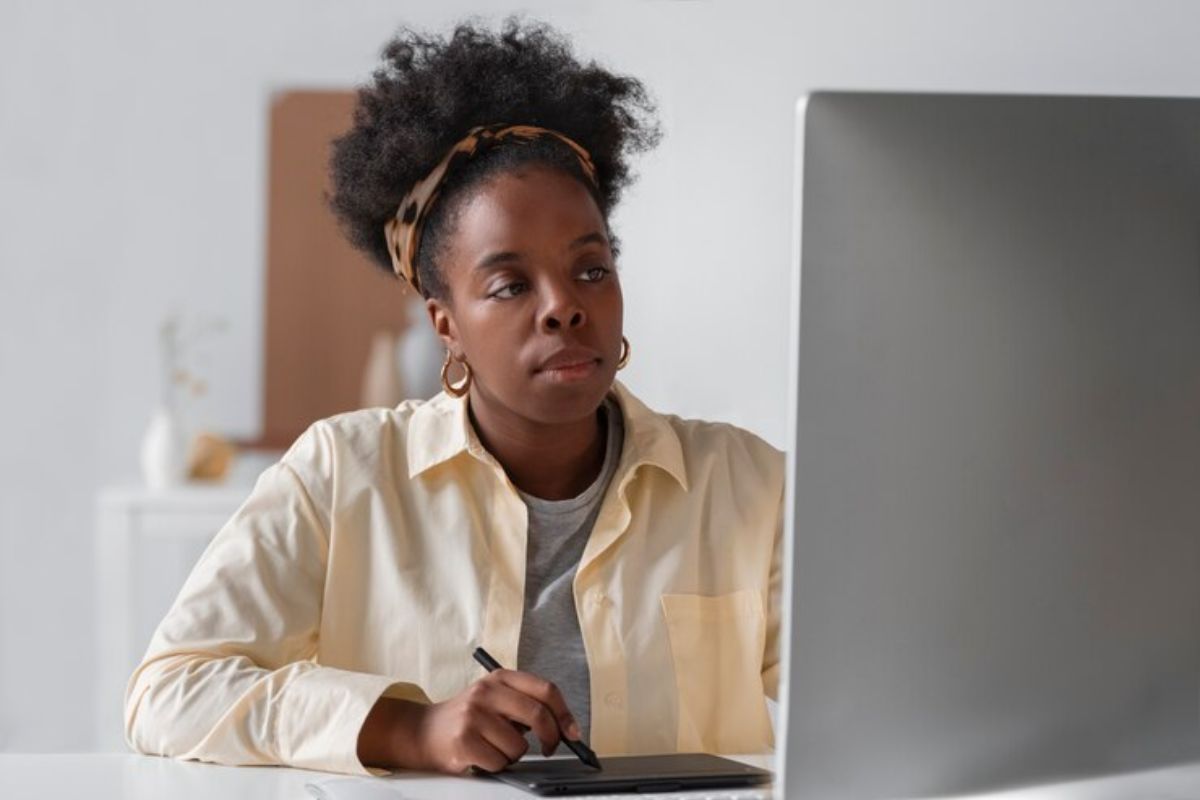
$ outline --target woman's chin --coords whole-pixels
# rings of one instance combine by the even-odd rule
[[[530,389],[526,402],[531,406],[529,416],[548,424],[555,424],[577,421],[596,411],[602,403],[612,384],[615,376],[597,364],[593,369],[574,371],[557,371],[549,376],[541,372],[533,374]]]

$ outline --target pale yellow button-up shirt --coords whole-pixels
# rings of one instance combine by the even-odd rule
[[[248,498],[208,546],[154,636],[125,692],[126,741],[140,752],[233,764],[279,764],[350,773],[367,773],[356,754],[358,734],[369,710],[381,695],[434,703],[453,697],[484,673],[470,655],[482,644],[505,666],[515,667],[523,606],[527,519],[525,506],[500,465],[480,443],[466,413],[466,402],[441,394],[430,400],[340,414],[313,424],[277,463],[262,473]],[[574,595],[590,673],[592,746],[600,755],[686,751],[749,753],[766,751],[774,744],[765,699],[777,693],[783,454],[752,434],[730,425],[689,420],[652,412],[618,382],[612,389],[625,418],[626,434],[619,462],[574,579]]]

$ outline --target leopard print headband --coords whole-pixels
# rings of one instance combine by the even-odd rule
[[[435,168],[410,189],[400,204],[394,217],[385,224],[385,235],[394,271],[398,276],[415,290],[421,292],[416,269],[415,258],[419,244],[421,229],[447,172],[458,161],[468,159],[481,152],[480,148],[488,149],[506,138],[513,137],[526,141],[550,137],[556,138],[571,147],[578,158],[581,168],[593,185],[597,185],[595,168],[588,152],[573,140],[559,132],[536,126],[500,123],[472,128],[468,134],[451,148]]]

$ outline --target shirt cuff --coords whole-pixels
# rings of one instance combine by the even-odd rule
[[[381,696],[426,703],[431,702],[422,689],[414,684],[394,681],[388,677],[327,667],[317,667],[298,676],[279,699],[276,738],[282,763],[295,767],[357,775],[386,775],[388,771],[365,767],[357,757],[358,738],[367,716]]]

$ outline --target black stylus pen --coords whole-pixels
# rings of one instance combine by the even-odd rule
[[[560,736],[569,749],[585,764],[597,769],[601,769],[601,764],[595,753],[585,744],[580,740],[574,740],[567,737],[556,720],[556,724],[559,728]],[[489,673],[501,668],[500,664],[482,647],[477,647],[473,654],[474,659],[485,668]]]

